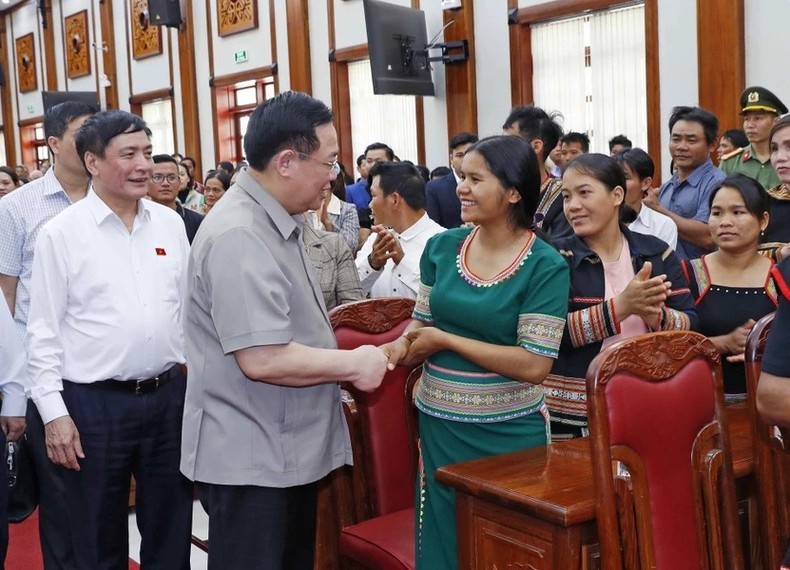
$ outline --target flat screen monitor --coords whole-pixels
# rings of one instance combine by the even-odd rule
[[[424,11],[391,4],[380,0],[363,0],[374,94],[424,95],[435,95],[434,86],[426,55],[427,39],[427,29]]]
[[[71,101],[82,102],[92,106],[98,111],[100,107],[97,93],[88,91],[42,91],[44,114],[53,106],[67,101]]]

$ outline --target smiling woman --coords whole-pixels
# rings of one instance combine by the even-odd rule
[[[757,253],[760,235],[768,224],[768,196],[757,181],[737,173],[728,177],[712,191],[710,199],[710,217],[708,223],[712,238],[718,249],[713,253],[683,263],[696,304],[699,321],[698,332],[708,336],[722,355],[722,366],[725,394],[729,404],[745,400],[746,392],[745,369],[743,365],[744,348],[749,331],[760,318],[775,310],[777,305],[777,293],[773,282],[768,276],[773,262]]]
[[[620,220],[626,185],[625,175],[621,167],[613,158],[600,154],[586,154],[576,158],[567,168],[563,177],[564,211],[576,235],[554,242],[570,267],[571,283],[567,322],[557,360],[544,384],[552,423],[552,439],[559,440],[587,435],[587,415],[585,375],[589,364],[602,349],[618,340],[653,330],[691,329],[697,317],[678,258],[666,243],[652,236],[631,232]]]

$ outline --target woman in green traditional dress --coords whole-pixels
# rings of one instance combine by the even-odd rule
[[[416,396],[419,417],[421,457],[417,488],[416,547],[417,568],[435,570],[457,568],[457,547],[454,496],[452,490],[434,481],[435,470],[444,465],[547,444],[549,424],[541,385],[557,355],[567,310],[569,282],[568,267],[559,254],[532,231],[533,218],[539,200],[540,176],[536,155],[528,143],[517,137],[498,136],[481,140],[468,150],[463,162],[458,190],[462,219],[475,225],[439,233],[428,242],[420,263],[421,282],[412,321],[400,338],[382,348],[390,355],[390,364],[426,361]]]

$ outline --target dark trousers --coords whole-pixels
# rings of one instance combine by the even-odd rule
[[[8,474],[7,464],[5,464],[6,452],[6,438],[4,432],[0,429],[0,449],[3,460],[0,466],[0,570],[4,570],[8,546],[9,533],[8,528],[8,501],[9,497]]]
[[[209,543],[208,570],[312,570],[314,561],[317,497],[317,483],[287,488],[278,488],[247,486],[231,486],[199,483],[198,489],[209,516]]]
[[[83,385],[64,381],[63,398],[79,432],[85,457],[80,463],[80,471],[67,470],[64,478],[69,509],[68,522],[71,529],[77,568],[81,570],[128,570],[128,501],[131,474],[135,477],[137,522],[141,535],[141,566],[143,570],[189,570],[192,505],[192,484],[179,472],[182,415],[186,383],[179,369],[177,376],[154,392],[139,395],[95,385]]]
[[[75,565],[70,532],[67,522],[68,513],[63,475],[64,470],[50,461],[47,455],[43,422],[34,403],[29,400],[26,418],[26,433],[34,465],[39,491],[39,531],[42,554],[45,570],[75,570]]]

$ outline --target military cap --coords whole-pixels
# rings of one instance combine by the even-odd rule
[[[755,86],[749,87],[742,92],[740,99],[740,105],[742,109],[742,113],[749,111],[766,111],[782,115],[788,112],[787,108],[776,95],[767,89],[762,87]]]

